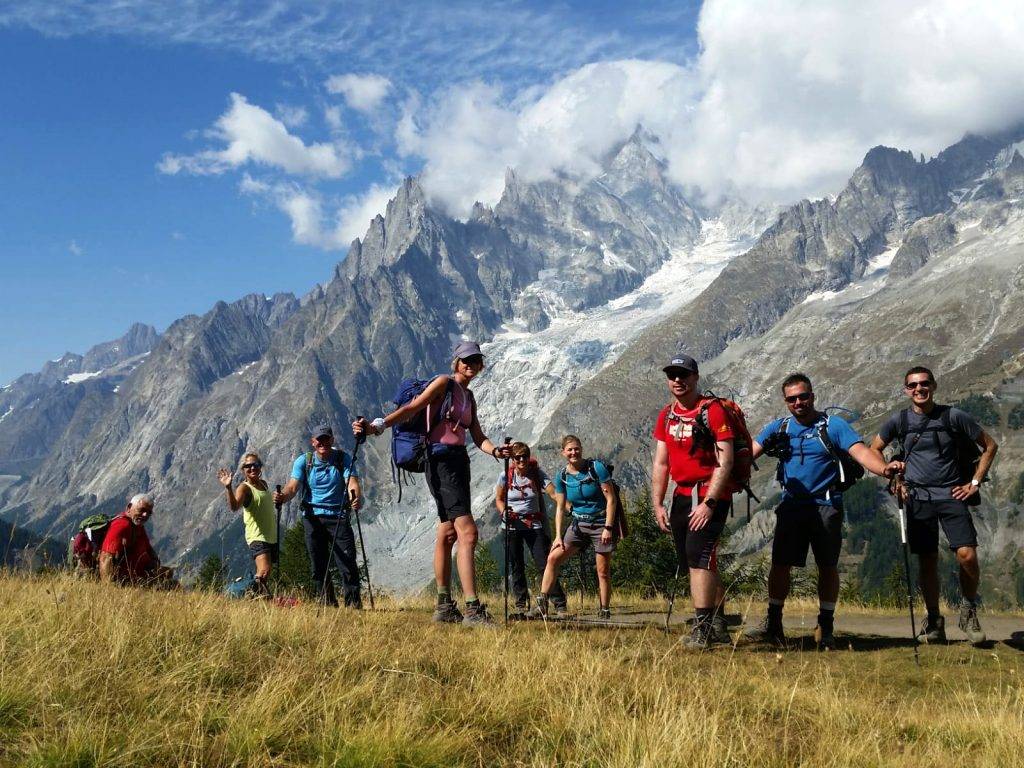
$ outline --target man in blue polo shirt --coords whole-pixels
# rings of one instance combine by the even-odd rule
[[[845,420],[816,411],[811,381],[805,374],[795,373],[784,379],[781,389],[790,415],[772,422],[764,427],[753,443],[753,458],[766,453],[779,459],[779,480],[783,488],[783,498],[777,509],[768,586],[769,602],[767,616],[762,624],[745,632],[746,637],[785,644],[782,620],[783,606],[789,591],[791,568],[806,566],[808,549],[812,549],[818,569],[819,612],[815,638],[819,650],[835,648],[833,633],[834,612],[840,585],[838,566],[842,540],[843,510],[841,493],[836,490],[840,470],[833,451],[843,451],[872,473],[885,476],[898,470],[897,462],[886,464],[881,452],[868,447]],[[827,446],[821,432],[821,426],[832,449]]]
[[[333,431],[327,423],[317,426],[311,433],[312,451],[298,457],[293,464],[291,478],[280,493],[274,492],[274,504],[284,504],[302,492],[303,524],[314,584],[319,599],[337,607],[333,580],[326,577],[331,561],[341,575],[345,607],[361,608],[360,581],[356,555],[355,538],[350,519],[350,510],[359,508],[361,503],[360,483],[350,456],[346,452],[333,447]],[[335,544],[333,559],[330,553],[332,540]],[[350,501],[346,506],[346,494]]]

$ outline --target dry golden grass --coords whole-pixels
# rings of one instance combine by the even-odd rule
[[[431,625],[422,601],[374,613],[273,607],[198,594],[166,594],[110,588],[65,578],[0,577],[0,763],[32,766],[657,766],[728,766],[1019,765],[1024,748],[1023,656],[1004,646],[984,652],[961,645],[925,649],[918,670],[908,648],[826,654],[729,649],[700,653],[683,650],[680,637],[649,630],[577,630],[533,624],[489,631]]]

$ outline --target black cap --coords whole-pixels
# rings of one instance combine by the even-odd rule
[[[662,370],[667,373],[671,370],[676,369],[681,369],[689,372],[695,374],[699,373],[697,362],[692,357],[678,352]]]
[[[322,436],[329,436],[333,437],[333,431],[331,427],[328,423],[324,422],[324,423],[319,424],[313,429],[312,429],[310,434],[312,438],[318,438]]]

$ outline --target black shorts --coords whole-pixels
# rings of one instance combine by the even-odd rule
[[[689,531],[689,520],[691,509],[691,497],[687,494],[674,495],[670,512],[670,525],[680,567],[685,564],[687,568],[717,571],[717,547],[728,517],[728,505],[720,501],[707,525],[698,531]]]
[[[919,500],[912,497],[907,500],[907,532],[910,551],[915,554],[934,554],[938,552],[938,529],[940,522],[951,551],[963,547],[977,547],[977,534],[970,511],[966,503],[955,499],[933,500]]]
[[[829,505],[820,505],[813,501],[784,499],[776,509],[776,523],[772,551],[772,563],[795,567],[805,567],[809,547],[813,552],[817,567],[836,567],[840,556],[844,515],[842,508]]]
[[[250,542],[248,546],[251,556],[255,559],[258,555],[265,554],[269,554],[272,563],[278,562],[278,556],[279,548],[277,543],[270,543],[260,540]]]
[[[441,522],[449,522],[460,516],[471,515],[470,470],[470,461],[465,446],[454,446],[440,450],[436,450],[428,456],[426,475],[428,487],[437,507],[438,516]]]

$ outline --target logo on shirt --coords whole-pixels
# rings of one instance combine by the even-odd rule
[[[670,436],[679,441],[690,438],[692,437],[693,429],[693,422],[678,420],[669,429]]]

